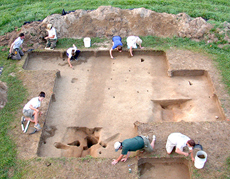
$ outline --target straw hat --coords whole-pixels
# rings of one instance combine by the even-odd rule
[[[50,30],[52,28],[52,24],[47,24],[47,29]]]

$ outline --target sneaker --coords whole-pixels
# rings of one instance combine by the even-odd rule
[[[45,47],[46,50],[50,50],[50,47]]]
[[[38,124],[34,125],[34,129],[35,128],[39,130],[41,129],[41,126]]]
[[[153,134],[153,139],[151,140],[156,140],[156,136],[154,135]]]
[[[7,58],[7,60],[11,59],[12,55],[10,53]]]
[[[25,121],[25,117],[23,115],[21,118],[21,122],[23,125]]]

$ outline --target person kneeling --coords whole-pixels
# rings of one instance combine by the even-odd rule
[[[34,128],[38,129],[39,130],[41,129],[40,125],[38,123],[38,115],[42,113],[39,110],[39,106],[40,108],[41,103],[45,97],[45,93],[44,92],[40,92],[39,96],[31,99],[24,107],[23,110],[23,115],[25,116],[22,116],[21,121],[24,122],[25,120],[30,121],[35,123]]]
[[[137,36],[129,36],[127,39],[127,46],[130,52],[130,56],[133,56],[133,52],[132,54],[133,48],[137,48],[137,43],[141,49],[145,47],[143,47],[141,46],[142,42],[142,40]]]
[[[174,147],[176,147],[176,148],[175,152],[179,154],[187,156],[188,156],[190,152],[191,153],[191,157],[192,161],[194,161],[193,152],[193,148],[195,145],[195,144],[194,140],[191,139],[185,135],[184,135],[180,133],[171,133],[168,137],[166,145],[166,150],[168,154],[171,154],[173,150]],[[189,153],[183,152],[183,148],[186,146],[187,146],[189,150]]]
[[[121,159],[122,162],[126,162],[130,154],[130,151],[136,151],[141,149],[145,149],[148,152],[152,152],[154,148],[154,144],[156,139],[156,137],[154,134],[153,137],[151,144],[150,143],[147,137],[143,136],[137,136],[133,138],[129,139],[126,139],[122,142],[116,142],[114,145],[115,151],[122,150],[121,154],[118,158],[113,160],[112,164],[114,165],[118,163]],[[126,156],[124,159],[123,156],[126,155]]]
[[[66,53],[68,58],[68,63],[71,68],[73,68],[73,67],[70,61],[75,60],[73,59],[77,60],[77,56],[78,57],[80,53],[80,49],[79,51],[76,46],[73,44],[73,47],[69,48]]]

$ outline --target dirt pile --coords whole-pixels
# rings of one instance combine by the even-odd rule
[[[175,36],[182,37],[186,37],[194,39],[202,39],[207,32],[213,27],[213,26],[200,17],[194,19],[184,13],[181,13],[176,15],[164,13],[159,13],[143,8],[131,9],[122,9],[109,6],[102,6],[95,10],[77,10],[66,15],[56,14],[47,17],[41,22],[33,22],[22,26],[20,31],[16,30],[1,37],[0,38],[0,45],[10,45],[20,32],[24,32],[26,36],[24,44],[27,45],[27,48],[32,48],[36,49],[44,46],[42,38],[46,34],[45,27],[47,23],[52,23],[57,31],[58,38],[82,38],[87,36],[92,37],[108,37],[110,38],[115,35],[119,35],[122,37],[126,37],[130,35],[148,36],[149,35],[163,37],[171,37]]]
[[[6,105],[7,101],[7,87],[6,83],[0,81],[0,110]]]
[[[192,19],[187,15],[183,13],[176,15],[164,13],[157,13],[153,11],[143,8],[139,8],[131,10],[126,9],[126,10],[109,6],[101,6],[96,10],[90,11],[82,10],[78,10],[64,16],[57,14],[52,15],[43,20],[43,23],[52,23],[56,28],[61,38],[81,38],[86,36],[97,37],[104,37],[102,36],[111,37],[117,35],[124,37],[135,34],[137,35],[144,36],[150,35],[164,37],[170,37],[174,36],[194,38],[201,38],[204,34],[210,30],[212,26],[205,21],[204,19],[200,18]]]

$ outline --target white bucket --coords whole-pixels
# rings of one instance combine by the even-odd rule
[[[203,151],[199,151],[196,153],[194,165],[197,169],[199,169],[203,168],[205,163],[207,160],[207,153]]]
[[[85,37],[83,41],[84,41],[84,46],[86,47],[90,47],[91,45],[91,39],[89,37]]]

